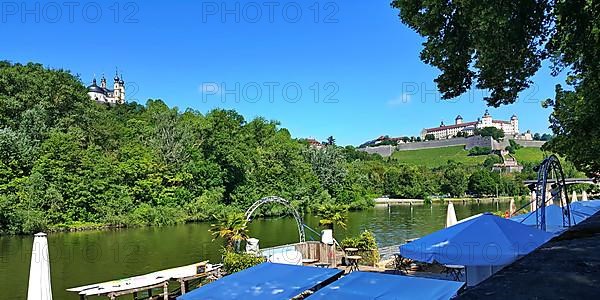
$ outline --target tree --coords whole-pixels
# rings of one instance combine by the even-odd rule
[[[504,131],[495,127],[483,127],[485,128],[475,130],[475,135],[479,135],[485,137],[492,137],[494,140],[499,141],[505,136]]]
[[[221,238],[225,240],[226,249],[233,250],[239,243],[248,239],[249,238],[248,231],[247,222],[244,213],[231,213],[224,216],[219,217],[215,216],[215,220],[220,220],[220,222],[216,224],[211,224],[211,228],[210,230],[215,238]]]
[[[329,136],[324,144],[328,146],[335,146],[335,138],[333,136]]]
[[[516,102],[520,92],[530,87],[532,77],[540,68],[545,60],[551,61],[551,74],[555,76],[566,70],[566,89],[557,84],[554,99],[545,101],[545,106],[555,108],[549,119],[555,137],[543,147],[562,154],[590,176],[600,176],[600,143],[589,143],[598,139],[600,128],[600,78],[600,11],[596,2],[583,0],[573,1],[460,1],[440,0],[428,1],[392,0],[391,6],[400,10],[399,19],[426,39],[420,56],[423,61],[440,69],[441,73],[435,81],[444,99],[451,99],[464,93],[473,86],[492,91],[485,99],[489,105],[495,107]]]
[[[319,224],[325,228],[333,230],[335,225],[336,225],[342,228],[346,228],[347,216],[347,206],[339,205],[328,203],[320,205],[317,211],[317,215],[320,217]]]
[[[449,194],[453,197],[459,197],[464,195],[467,189],[468,185],[468,174],[465,169],[464,165],[451,161],[444,167],[444,168],[441,186],[440,187],[442,193]]]
[[[435,140],[435,136],[432,134],[426,134],[424,140],[426,141]]]

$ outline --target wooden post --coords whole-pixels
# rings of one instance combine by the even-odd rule
[[[165,282],[163,286],[163,294],[164,292],[163,299],[165,300],[169,300],[168,283],[169,282]]]
[[[186,288],[185,281],[181,279],[179,280],[180,284],[181,293],[182,295],[186,293]]]

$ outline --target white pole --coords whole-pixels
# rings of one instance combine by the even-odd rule
[[[446,227],[449,227],[454,225],[457,224],[457,218],[455,212],[454,206],[452,202],[449,202],[447,210],[447,214]]]
[[[50,268],[47,235],[44,233],[36,233],[34,237],[31,259],[29,278],[28,293],[27,300],[52,300],[52,296],[50,272]]]

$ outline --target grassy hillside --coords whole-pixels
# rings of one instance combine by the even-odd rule
[[[392,157],[404,163],[418,165],[423,165],[431,168],[440,166],[446,164],[448,160],[453,160],[470,166],[481,165],[488,156],[468,156],[469,152],[464,150],[464,146],[453,146],[451,147],[404,151],[397,151],[393,153]],[[540,163],[543,158],[543,152],[538,148],[520,148],[514,155],[518,161]]]
[[[479,165],[483,163],[487,156],[484,155],[480,156],[468,156],[469,152],[464,150],[464,146],[453,146],[448,147],[429,149],[402,151],[397,151],[393,153],[392,157],[400,161],[408,164],[423,165],[431,168],[440,166],[446,164],[450,159],[467,165]]]
[[[513,155],[517,160],[519,162],[530,162],[539,164],[544,158],[544,153],[541,149],[537,148],[531,148],[527,147],[529,148],[522,148],[516,151],[517,152]]]

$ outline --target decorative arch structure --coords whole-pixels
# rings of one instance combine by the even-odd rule
[[[245,214],[246,220],[248,222],[250,222],[253,214],[258,208],[264,204],[269,203],[277,203],[282,205],[288,208],[291,212],[297,224],[299,235],[299,239],[300,243],[305,242],[305,234],[303,220],[298,212],[287,200],[277,196],[268,196],[270,197],[265,197],[257,201],[249,208],[247,210]]]
[[[569,227],[575,222],[571,220],[570,204],[570,200],[568,196],[564,173],[559,160],[555,155],[551,155],[551,156],[543,160],[538,169],[537,181],[535,190],[536,192],[536,223],[539,229],[546,231],[546,216],[545,212],[548,201],[558,200],[562,208],[563,224],[564,227]]]

